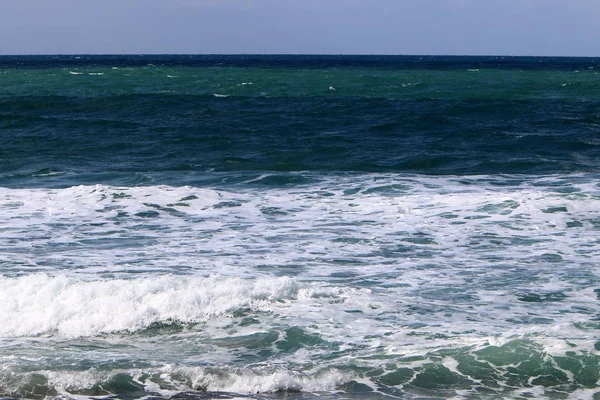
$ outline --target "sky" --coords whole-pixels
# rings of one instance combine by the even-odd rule
[[[391,54],[581,56],[600,56],[600,0],[96,0],[0,0],[0,54]]]

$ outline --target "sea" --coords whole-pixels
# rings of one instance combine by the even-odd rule
[[[395,399],[600,399],[600,58],[408,56],[195,55],[0,56],[0,399],[213,399],[284,400]]]

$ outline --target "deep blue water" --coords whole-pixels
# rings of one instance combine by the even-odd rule
[[[186,183],[205,178],[208,172],[300,171],[397,172],[432,174],[522,174],[592,172],[598,169],[599,78],[595,69],[597,59],[554,58],[335,56],[149,56],[7,57],[0,57],[3,85],[0,89],[0,126],[2,137],[0,183],[11,186],[43,184],[35,177],[42,172],[65,173],[64,185],[95,180],[106,183],[125,181],[134,173],[161,174],[163,183]]]

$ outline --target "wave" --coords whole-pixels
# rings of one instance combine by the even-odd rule
[[[231,315],[233,311],[244,308],[256,310],[265,309],[273,302],[284,301],[297,297],[301,286],[291,278],[262,278],[251,280],[218,276],[202,277],[188,277],[166,276],[128,280],[123,279],[83,281],[65,276],[49,276],[42,273],[15,278],[0,278],[0,337],[32,336],[51,333],[67,337],[81,337],[121,331],[136,332],[159,322],[174,323],[198,323],[217,317]]]
[[[303,373],[296,372],[282,368],[269,371],[247,369],[166,366],[159,368],[144,370],[119,370],[105,371],[94,369],[83,371],[60,371],[42,370],[31,373],[17,373],[7,368],[0,369],[0,395],[40,398],[48,396],[101,396],[124,394],[134,398],[145,396],[168,398],[185,393],[188,398],[231,398],[240,395],[244,396],[282,392],[330,392],[353,379],[354,373],[331,369],[324,369]]]
[[[263,399],[271,394],[312,398],[319,395],[377,399],[382,397],[403,398],[416,395],[438,398],[542,398],[593,399],[600,376],[597,355],[573,350],[562,354],[552,354],[543,345],[527,340],[513,340],[501,345],[490,345],[480,348],[467,347],[442,349],[420,356],[397,356],[381,354],[376,358],[339,362],[337,367],[326,367],[293,365],[231,366],[203,366],[165,365],[146,368],[119,369],[91,368],[84,370],[61,370],[41,369],[34,371],[24,371],[7,364],[0,367],[0,395],[27,398],[43,398],[47,396],[104,396],[115,395],[131,398],[150,397],[155,398],[231,398],[239,396]],[[370,367],[364,364],[365,360],[375,364]]]
[[[370,307],[367,303],[369,291],[342,287],[333,287],[304,283],[288,277],[269,277],[250,279],[212,275],[207,277],[166,275],[145,277],[133,279],[100,279],[88,280],[66,275],[52,276],[42,273],[10,278],[0,276],[0,337],[8,338],[29,337],[43,335],[70,338],[80,338],[120,332],[132,333],[173,325],[195,324],[217,319],[226,319],[255,312],[268,313],[283,312],[293,306],[299,307],[293,313],[320,314],[325,315],[334,311],[319,309],[325,305],[340,305],[349,299],[350,307],[357,307],[356,303],[365,302],[364,307]],[[249,336],[248,344],[256,338]]]

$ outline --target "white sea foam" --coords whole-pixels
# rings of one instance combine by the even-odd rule
[[[567,262],[591,260],[597,252],[593,245],[594,218],[598,215],[594,191],[569,194],[545,192],[536,187],[509,188],[505,189],[482,185],[467,186],[447,180],[423,179],[398,182],[390,177],[352,182],[325,182],[320,188],[274,189],[267,191],[244,190],[238,193],[181,187],[117,188],[102,186],[49,190],[0,190],[0,215],[7,224],[1,234],[15,246],[66,244],[75,246],[85,239],[114,239],[113,244],[118,245],[121,238],[140,236],[165,239],[154,248],[144,250],[183,256],[193,265],[194,254],[202,253],[205,261],[236,265],[236,272],[259,265],[284,266],[302,260],[304,273],[324,271],[309,268],[334,259],[359,260],[370,254],[369,266],[340,265],[347,273],[349,268],[366,275],[382,267],[377,261],[385,261],[385,249],[392,251],[399,244],[405,244],[408,248],[433,250],[431,262],[474,265],[492,254],[511,262],[551,253]],[[108,265],[119,251],[117,245],[112,252],[102,252]],[[404,259],[395,257],[398,266],[412,263],[410,250]],[[83,258],[80,267],[91,266]],[[248,258],[246,250],[252,250],[253,257]],[[76,258],[76,253],[61,253]],[[491,274],[503,271],[488,269]],[[18,241],[20,235],[28,241]]]
[[[45,275],[30,275],[18,278],[0,278],[0,335],[4,337],[36,335],[55,331],[63,335],[73,337],[120,331],[134,331],[145,328],[156,322],[176,322],[189,323],[205,321],[213,317],[225,315],[239,308],[264,308],[271,302],[296,296],[298,288],[295,282],[288,278],[261,279],[249,282],[238,279],[213,276],[205,278],[187,278],[166,276],[133,280],[77,281],[64,276],[52,277]]]
[[[266,309],[270,303],[296,297],[299,288],[295,281],[289,278],[265,278],[252,281],[214,276],[204,278],[166,276],[129,280],[78,281],[64,276],[53,277],[38,274],[14,278],[0,278],[0,336],[5,337],[29,336],[56,332],[61,335],[71,337],[85,336],[122,331],[137,331],[158,322],[197,323],[221,316],[226,316],[239,308]]]
[[[283,369],[275,371],[256,371],[249,369],[242,369],[230,374],[225,371],[206,370],[206,368],[190,367],[167,367],[163,370],[170,375],[182,375],[191,381],[191,388],[213,391],[224,391],[247,394],[270,393],[280,391],[293,391],[316,392],[331,391],[341,384],[352,379],[352,373],[345,373],[335,370],[327,370],[315,372],[308,374],[295,373],[291,371]]]
[[[353,374],[332,369],[325,369],[302,373],[281,369],[272,371],[254,370],[249,368],[239,369],[169,366],[159,368],[103,371],[94,368],[84,371],[63,371],[41,370],[34,373],[45,379],[44,390],[40,386],[37,390],[55,391],[69,398],[94,388],[103,388],[120,373],[131,376],[131,381],[143,388],[150,394],[157,394],[166,396],[179,394],[183,391],[201,390],[199,391],[238,393],[242,395],[253,395],[261,393],[272,393],[281,391],[325,392],[334,390],[340,385],[353,379]],[[21,394],[26,387],[31,385],[32,373],[17,374],[3,367],[0,371],[0,384],[10,393]],[[171,389],[164,388],[166,383]]]
[[[375,368],[382,362],[374,354],[390,357],[421,356],[443,349],[497,347],[524,338],[542,345],[549,355],[596,354],[597,328],[592,321],[597,310],[597,283],[600,278],[598,232],[600,187],[595,176],[578,175],[541,177],[429,177],[380,174],[326,178],[304,185],[265,188],[269,173],[240,184],[218,189],[159,186],[137,187],[83,186],[61,189],[0,189],[0,265],[4,277],[0,281],[0,336],[17,340],[17,336],[88,337],[115,332],[139,332],[155,323],[205,324],[203,332],[211,338],[235,338],[243,350],[244,336],[274,332],[283,341],[288,327],[297,327],[339,347],[339,356],[332,363],[355,363]],[[206,358],[217,364],[235,362],[239,347],[203,342]],[[304,363],[332,350],[310,346],[277,357],[278,363]],[[251,325],[231,324],[235,310],[247,309],[260,314]],[[413,361],[421,366],[429,360]]]
[[[149,327],[156,323],[177,323],[190,324],[231,317],[235,311],[245,309],[262,312],[274,313],[274,318],[294,318],[294,324],[302,326],[323,320],[331,320],[344,309],[369,311],[377,301],[370,298],[370,291],[336,287],[322,287],[315,285],[301,284],[289,277],[248,279],[219,276],[197,277],[169,275],[132,279],[81,280],[64,276],[49,276],[45,274],[34,274],[13,278],[0,278],[0,337],[8,338],[49,334],[71,337],[91,336],[114,332],[135,332]],[[266,324],[265,329],[273,329]]]

